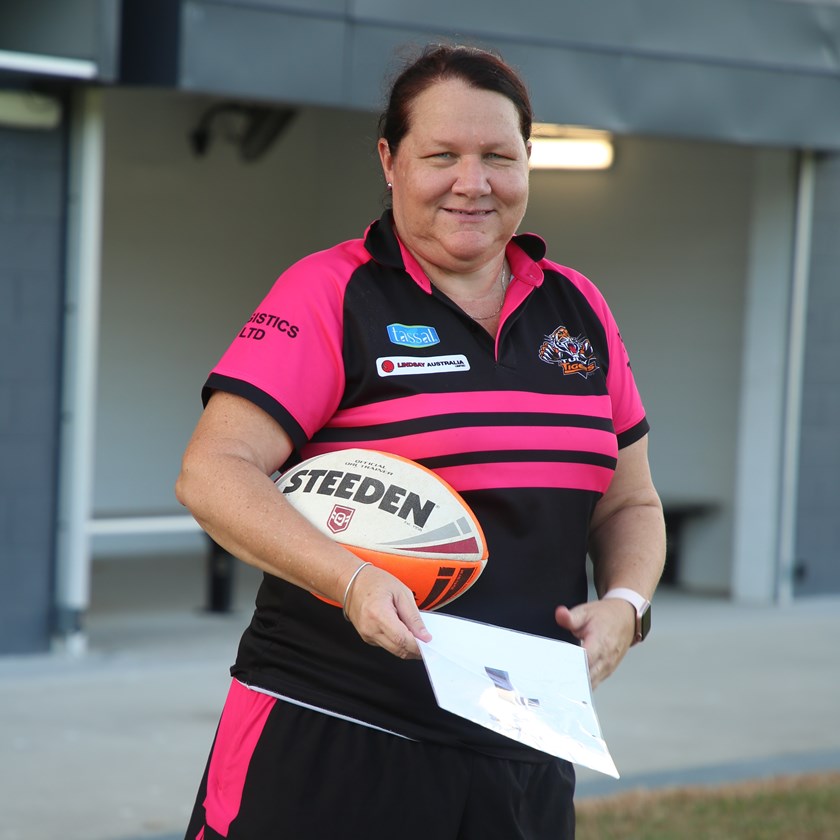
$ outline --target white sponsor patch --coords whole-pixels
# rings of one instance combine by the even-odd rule
[[[379,357],[376,362],[377,366],[377,372],[380,377],[407,375],[467,371],[471,368],[465,355],[451,355],[449,356],[417,357],[393,356]]]

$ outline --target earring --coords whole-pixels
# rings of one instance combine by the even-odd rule
[[[386,186],[387,186],[388,191],[391,191],[392,189],[392,184],[391,182],[387,182]]]

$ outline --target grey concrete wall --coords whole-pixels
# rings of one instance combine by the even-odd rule
[[[0,466],[0,653],[31,652],[47,649],[49,642],[54,544],[55,488],[63,276],[62,261],[64,138],[60,131],[42,132],[0,128]]]
[[[792,306],[792,274],[795,261],[795,243],[798,166],[797,155],[791,151],[761,150],[755,155],[749,242],[749,258],[743,339],[736,448],[737,484],[734,517],[733,598],[745,602],[770,603],[786,589],[781,576],[781,521],[787,517],[788,496],[785,491],[786,449],[785,426],[791,344],[790,337],[797,315]]]
[[[802,395],[795,562],[794,594],[820,594],[840,591],[840,435],[840,236],[840,155],[817,158],[806,338]]]

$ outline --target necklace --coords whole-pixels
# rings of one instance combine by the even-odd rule
[[[506,260],[504,260],[499,278],[499,282],[501,289],[501,300],[496,310],[489,314],[483,316],[469,315],[476,321],[484,321],[489,320],[497,316],[501,311],[504,305],[506,294],[506,288],[509,278],[506,278],[507,270],[507,265]]]

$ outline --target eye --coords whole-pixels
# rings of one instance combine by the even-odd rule
[[[484,159],[493,162],[509,162],[515,160],[514,156],[509,155],[496,152],[492,152],[484,154]]]

